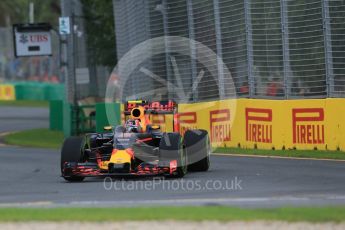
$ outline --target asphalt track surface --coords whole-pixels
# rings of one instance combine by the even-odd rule
[[[196,173],[191,173],[179,180],[164,180],[160,178],[117,178],[113,179],[89,178],[80,183],[67,183],[60,177],[59,162],[59,150],[54,150],[1,146],[0,151],[0,200],[0,206],[18,206],[22,207],[43,206],[51,207],[60,206],[122,206],[175,205],[231,205],[245,207],[267,207],[291,205],[295,206],[324,205],[345,205],[345,161],[327,161],[265,158],[227,156],[214,154],[211,158],[211,167],[208,172]],[[33,127],[44,127],[48,112],[41,109],[28,109],[29,111],[13,108],[7,111],[7,116],[0,115],[0,130],[18,130],[29,127],[22,125],[28,123]],[[36,115],[42,118],[31,117]]]
[[[44,128],[49,126],[49,113],[48,109],[44,108],[37,108],[33,109],[28,107],[16,107],[0,106],[0,133],[22,130],[38,128]]]

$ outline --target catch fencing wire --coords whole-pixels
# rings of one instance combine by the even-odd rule
[[[115,50],[110,49],[103,49],[104,53],[96,52],[99,47],[95,47],[93,40],[98,31],[87,29],[97,27],[94,25],[102,26],[100,19],[103,16],[91,9],[81,0],[62,0],[61,4],[63,16],[71,18],[71,35],[62,35],[62,39],[66,40],[67,48],[64,52],[68,61],[69,69],[67,83],[68,101],[74,104],[80,101],[90,101],[86,103],[94,103],[101,100],[105,97],[106,85],[111,72],[116,63],[113,63],[112,66],[107,66],[100,61],[102,55],[106,56],[115,57],[116,53]],[[113,14],[113,10],[110,9],[103,14]],[[78,73],[87,73],[85,74],[80,74],[78,78]]]
[[[332,46],[327,52],[329,52],[332,64],[333,66],[333,79],[331,78],[329,83],[330,87],[330,96],[335,97],[345,97],[345,35],[345,1],[338,0],[332,0],[334,1],[327,0],[328,5],[326,5],[326,9],[328,6],[330,30],[327,30],[328,33],[327,36],[331,42],[327,44]]]
[[[148,39],[163,36],[182,36],[201,42],[215,52],[224,62],[231,73],[236,89],[237,95],[233,95],[229,79],[225,79],[218,64],[218,75],[215,79],[207,70],[197,89],[188,101],[203,101],[226,98],[239,97],[265,98],[276,99],[340,97],[345,96],[345,24],[344,20],[345,1],[335,0],[312,0],[308,1],[302,0],[245,0],[241,1],[231,0],[155,0],[151,1],[139,0],[113,0],[115,7],[115,16],[118,58],[122,56],[137,44]],[[206,69],[197,61],[199,55],[191,45],[188,51],[196,59],[187,56],[174,53],[174,48],[167,43],[166,50],[167,54],[163,54],[155,56],[137,68],[137,70],[126,84],[126,95],[134,97],[142,93],[151,92],[143,99],[172,99],[177,98],[176,92],[154,80],[142,71],[143,67],[175,85],[175,90],[191,91],[193,82],[200,71]],[[176,84],[177,79],[174,70],[174,62],[178,68],[183,85]]]

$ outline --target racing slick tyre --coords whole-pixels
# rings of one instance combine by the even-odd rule
[[[65,162],[72,162],[74,163],[85,162],[84,149],[85,151],[85,137],[70,137],[66,139],[65,138],[61,152],[61,172],[63,176],[64,179],[71,182],[76,182],[83,181],[85,177],[75,176],[64,176],[63,170],[63,166]]]
[[[172,161],[175,160],[177,161],[177,166],[176,171],[172,173],[169,177],[174,178],[182,178],[187,172],[187,157],[185,149],[184,150],[182,139],[179,133],[164,133],[162,137],[160,142],[160,146],[159,161],[168,164]]]
[[[210,157],[211,149],[209,136],[207,130],[203,130],[199,129],[201,130],[188,130],[185,132],[184,139],[184,143],[185,145],[188,158],[188,171],[206,171],[209,169],[210,163]]]

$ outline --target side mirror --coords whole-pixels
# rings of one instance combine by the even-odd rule
[[[102,128],[106,131],[110,131],[114,128],[111,126],[105,126]]]

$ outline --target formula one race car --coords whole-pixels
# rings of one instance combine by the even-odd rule
[[[82,181],[85,177],[100,176],[162,176],[179,178],[184,176],[189,171],[208,171],[210,163],[209,159],[211,150],[209,136],[206,130],[187,130],[182,137],[178,130],[178,119],[177,106],[173,101],[157,102],[150,103],[146,101],[128,101],[125,105],[124,113],[125,117],[125,121],[123,125],[115,127],[104,127],[106,133],[91,133],[81,137],[73,137],[67,138],[64,142],[61,153],[61,169],[62,177],[68,181]],[[172,126],[174,132],[163,132],[160,125],[150,122],[156,116],[171,116]]]

